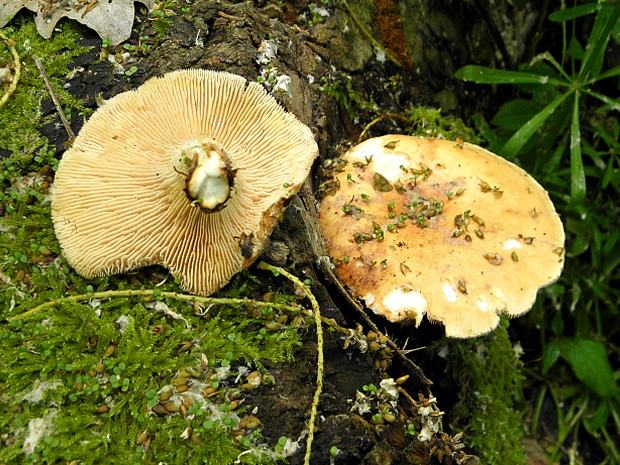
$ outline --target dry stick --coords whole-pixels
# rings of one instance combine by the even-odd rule
[[[35,64],[39,70],[42,77],[56,109],[69,138],[69,144],[72,145],[75,139],[75,135],[66,117],[59,100],[57,96],[53,90],[50,82],[44,69],[40,59],[37,56],[33,57]]]
[[[297,312],[306,310],[297,306],[240,298],[221,298],[203,297],[192,295],[173,292],[164,292],[157,290],[117,290],[97,292],[63,297],[55,300],[46,302],[21,314],[8,318],[9,321],[21,320],[45,309],[49,307],[53,307],[65,302],[72,301],[77,302],[90,300],[91,298],[102,299],[117,297],[146,296],[147,297],[168,298],[182,301],[197,302],[209,305],[251,305],[259,307],[264,307]]]
[[[316,388],[311,408],[310,418],[308,424],[308,438],[306,444],[306,451],[304,461],[304,465],[310,465],[311,449],[314,437],[314,431],[320,397],[323,385],[324,362],[323,345],[323,335],[321,321],[320,309],[317,300],[310,290],[295,276],[284,270],[278,267],[267,264],[261,261],[258,265],[258,269],[268,270],[282,274],[298,286],[305,294],[310,301],[313,309],[317,335],[317,375]]]
[[[15,46],[15,41],[9,38],[0,31],[0,38],[4,40],[9,47],[13,56],[14,61],[15,65],[15,72],[13,80],[5,94],[4,94],[0,100],[0,107],[2,107],[6,102],[17,87],[21,74],[21,63],[17,52]]]
[[[399,67],[402,67],[401,63],[378,42],[365,28],[358,19],[354,12],[346,0],[342,0],[343,5],[345,6],[353,20],[360,29],[364,35],[366,35],[375,47],[384,52],[387,58]]]
[[[406,123],[411,124],[410,120],[404,116],[396,113],[389,113],[383,115],[376,118],[366,125],[358,138],[358,144],[363,141],[364,137],[369,129],[376,124],[384,119],[389,117],[392,118],[397,118],[402,120]]]

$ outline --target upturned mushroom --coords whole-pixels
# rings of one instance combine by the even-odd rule
[[[166,266],[185,290],[202,295],[210,294],[227,283],[234,274],[251,264],[261,253],[287,202],[299,190],[319,152],[310,129],[285,110],[258,84],[229,73],[200,70],[182,70],[149,80],[138,89],[120,94],[111,99],[91,117],[60,162],[53,189],[52,212],[55,231],[66,259],[78,273],[88,278],[119,273],[154,264]]]
[[[424,317],[444,325],[447,336],[462,338],[488,333],[498,325],[500,314],[518,316],[528,311],[534,303],[538,289],[555,281],[562,271],[564,258],[564,233],[562,224],[545,190],[521,168],[475,145],[399,135],[389,135],[367,140],[351,149],[344,157],[346,165],[335,177],[336,190],[322,200],[320,221],[338,276],[369,308],[393,322],[413,320],[418,327]]]

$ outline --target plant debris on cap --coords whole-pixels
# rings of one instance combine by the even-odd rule
[[[322,200],[320,220],[331,256],[341,280],[375,312],[394,322],[410,319],[420,324],[424,316],[445,326],[446,336],[463,338],[485,334],[498,326],[499,314],[518,316],[528,311],[534,303],[538,289],[555,281],[562,271],[564,256],[564,233],[562,224],[546,191],[525,171],[502,158],[471,144],[398,135],[389,135],[367,140],[349,150],[344,158],[347,163],[336,175],[335,184],[338,188]]]
[[[64,154],[56,175],[52,199],[53,222],[64,256],[76,271],[87,278],[118,273],[153,264],[166,266],[173,276],[179,278],[183,289],[206,296],[226,284],[234,274],[251,264],[260,254],[288,199],[298,191],[319,152],[310,129],[281,107],[260,85],[233,74],[201,70],[182,70],[151,79],[137,89],[117,95],[96,112],[84,126],[71,149]]]

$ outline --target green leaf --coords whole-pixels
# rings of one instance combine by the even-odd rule
[[[595,3],[587,3],[589,4],[580,5],[575,7],[563,9],[555,11],[549,15],[548,19],[551,21],[559,22],[572,20],[595,12],[601,8],[600,6]]]
[[[607,78],[616,76],[620,74],[620,66],[617,66],[613,68],[604,72],[598,76],[598,80],[606,79]]]
[[[552,339],[544,348],[542,352],[542,360],[543,364],[542,369],[542,374],[546,375],[548,371],[557,361],[560,356],[560,347],[557,339]]]
[[[610,412],[610,399],[606,399],[599,403],[595,413],[593,417],[588,421],[584,422],[584,424],[590,433],[594,435],[600,428],[606,425]]]
[[[578,60],[582,60],[585,54],[585,52],[583,48],[576,37],[572,36],[570,40],[568,45],[567,52],[571,57]]]
[[[599,112],[608,109],[620,111],[620,101],[617,99],[613,99],[606,96],[593,91],[585,90],[586,93],[591,96],[600,100],[606,104],[601,108],[598,109]]]
[[[586,190],[586,182],[581,147],[581,136],[579,122],[579,92],[575,92],[574,97],[573,114],[571,122],[570,131],[571,189],[571,202],[575,204],[579,203],[585,198]]]
[[[470,65],[460,68],[454,75],[456,78],[471,82],[487,84],[545,84],[568,85],[567,83],[547,75],[539,75],[534,73],[530,73],[517,71],[509,71],[493,69],[483,66]]]
[[[557,98],[523,125],[508,141],[501,150],[499,154],[510,160],[514,158],[533,135],[552,114],[557,108],[573,91],[571,90]]]
[[[614,374],[607,355],[607,350],[603,344],[594,340],[582,338],[576,338],[572,339],[562,339],[560,348],[561,355],[570,365],[578,379],[604,399],[619,395],[619,388],[614,378]]]
[[[502,106],[492,119],[491,123],[502,128],[512,131],[516,131],[526,123],[537,113],[541,110],[541,107],[535,99],[517,99],[508,102]]]
[[[581,69],[579,70],[578,79],[583,82],[589,77],[597,77],[600,72],[604,58],[606,48],[611,33],[620,16],[620,3],[616,3],[613,9],[607,8],[602,8],[597,15],[586,47],[586,51]]]

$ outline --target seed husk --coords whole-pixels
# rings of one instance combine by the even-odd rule
[[[153,408],[152,406],[152,411],[156,414],[160,416],[164,416],[170,413],[164,408],[165,407],[161,404],[156,404]]]
[[[180,406],[173,402],[168,402],[165,404],[164,405],[165,410],[172,413],[176,413],[180,411]]]
[[[394,188],[388,180],[384,176],[379,173],[375,172],[372,179],[372,185],[375,190],[379,192],[391,192]]]
[[[176,391],[180,393],[185,392],[189,389],[189,386],[187,384],[183,384],[176,387]]]
[[[503,257],[498,253],[486,253],[482,255],[491,265],[498,266],[502,263],[503,259]]]
[[[115,352],[116,346],[114,345],[110,345],[106,350],[103,355],[102,358],[105,358],[111,355]]]
[[[253,429],[261,425],[260,419],[254,416],[249,416],[245,415],[240,421],[239,424],[239,428],[244,429]]]

